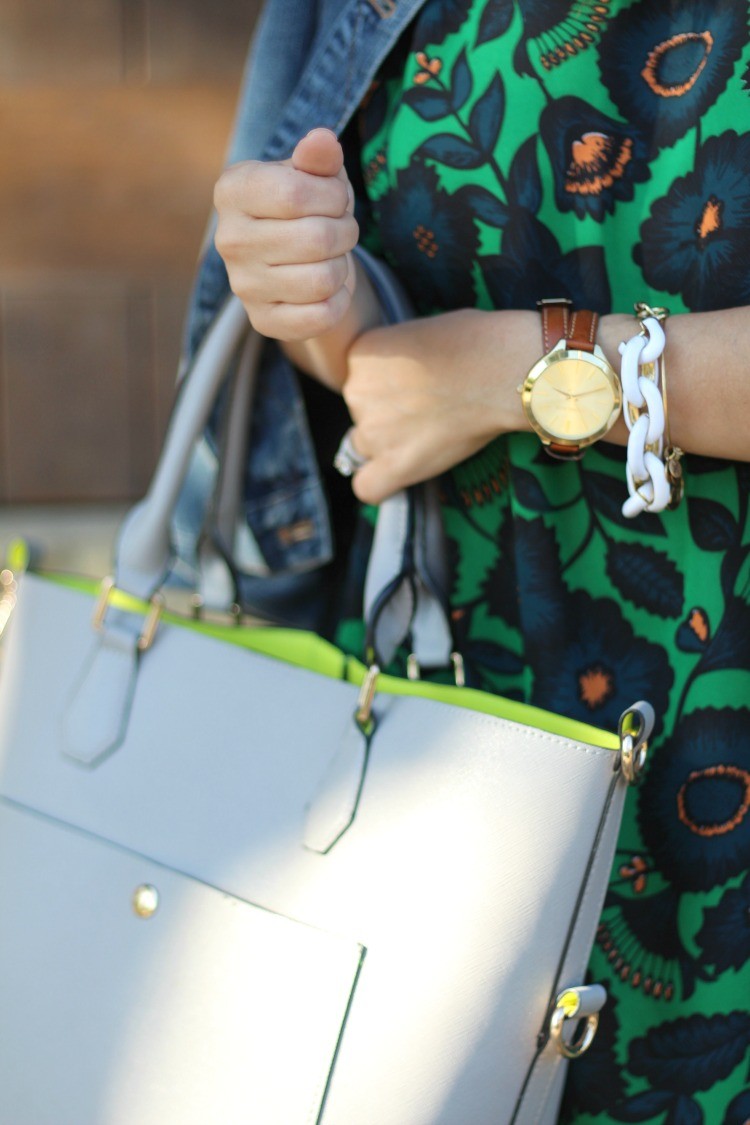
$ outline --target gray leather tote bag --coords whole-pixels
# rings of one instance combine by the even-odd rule
[[[226,362],[248,332],[243,311],[230,300],[186,380],[151,491],[124,523],[112,582],[101,590],[84,581],[30,572],[21,577],[0,680],[0,1122],[6,1125],[503,1125],[555,1121],[567,1059],[586,1047],[595,1029],[604,990],[582,984],[612,860],[625,791],[639,771],[653,716],[645,703],[624,715],[619,733],[600,731],[466,688],[397,680],[363,666],[309,633],[187,620],[163,610],[158,595],[170,557],[170,519],[191,452],[211,408]],[[385,507],[369,584],[368,609],[375,646],[385,657],[410,631],[423,651],[451,645],[421,555],[429,536],[429,509],[410,495]]]

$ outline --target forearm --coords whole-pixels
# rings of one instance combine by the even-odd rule
[[[668,395],[668,417],[671,441],[686,452],[720,458],[750,461],[750,307],[670,316],[666,323],[667,344],[665,353]],[[517,391],[527,372],[541,355],[541,339],[537,314],[521,311],[479,313],[473,311],[455,324],[462,338],[461,351],[469,364],[481,366],[493,380],[498,394],[493,395],[491,386],[485,387],[488,423],[495,433],[530,430]],[[597,340],[617,372],[620,368],[619,344],[639,331],[635,317],[623,313],[602,316]],[[617,445],[626,445],[629,431],[621,417],[605,439]]]
[[[668,395],[668,418],[671,440],[686,452],[733,460],[750,461],[750,378],[747,369],[750,352],[750,308],[737,308],[712,312],[675,315],[666,321],[667,340],[665,353]],[[618,343],[633,335],[637,329],[635,319],[622,315],[602,317],[600,340],[606,354],[619,371]],[[625,445],[628,431],[621,419],[607,437],[614,442]]]
[[[346,379],[348,353],[355,340],[364,332],[381,325],[383,321],[382,311],[376,294],[364,270],[355,257],[356,280],[352,301],[343,319],[332,329],[321,335],[305,340],[280,341],[284,352],[295,365],[333,390],[340,391]]]
[[[354,488],[360,499],[376,504],[402,487],[437,476],[473,454],[501,433],[529,431],[531,427],[523,409],[519,387],[543,351],[539,315],[530,311],[483,311],[467,309],[360,333],[350,350],[344,396],[355,424],[354,445],[368,463],[355,475]],[[750,380],[746,375],[744,358],[750,348],[750,308],[674,316],[667,321],[667,356],[670,436],[685,452],[723,458],[750,461]],[[636,317],[618,314],[602,317],[598,340],[615,370],[620,370],[619,344],[639,331]],[[603,440],[625,446],[629,434],[621,417]]]

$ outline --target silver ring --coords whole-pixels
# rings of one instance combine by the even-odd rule
[[[353,428],[350,428],[345,434],[335,455],[333,462],[334,467],[343,477],[351,477],[361,468],[365,465],[368,459],[357,452],[354,447],[351,436]]]

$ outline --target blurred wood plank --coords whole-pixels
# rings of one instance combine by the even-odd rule
[[[162,442],[174,403],[177,384],[178,367],[182,349],[184,324],[191,283],[158,286],[154,295],[155,338],[154,345],[154,354],[156,409],[156,427],[158,444]]]
[[[52,269],[94,270],[141,279],[191,275],[211,204],[213,185],[221,169],[236,95],[235,83],[173,88],[123,86],[99,90],[94,98],[88,89],[0,89],[0,279]]]
[[[72,500],[113,500],[130,496],[132,474],[129,427],[129,396],[126,373],[128,294],[99,285],[46,293],[7,290],[3,304],[5,373],[7,486],[9,497],[16,502]]]
[[[116,82],[121,81],[123,70],[122,13],[120,0],[3,0],[0,4],[0,83],[49,83]]]
[[[72,500],[108,502],[140,495],[149,479],[172,405],[186,303],[211,204],[213,185],[223,165],[246,50],[261,0],[69,0],[0,0],[0,501],[15,503]]]
[[[149,75],[155,83],[203,80],[223,80],[227,73],[239,75],[243,66],[255,21],[263,0],[223,0],[206,5],[205,0],[148,0]]]
[[[158,451],[158,437],[156,427],[156,390],[154,360],[154,305],[153,292],[144,286],[128,293],[126,307],[126,351],[125,374],[128,398],[128,415],[130,480],[127,494],[136,497],[145,494],[155,463]]]
[[[122,73],[124,81],[131,84],[148,82],[149,75],[148,21],[147,0],[121,0],[122,38]]]
[[[7,429],[8,411],[6,389],[4,353],[3,309],[5,293],[0,289],[0,504],[7,503],[10,498],[8,475],[9,471],[7,441]]]

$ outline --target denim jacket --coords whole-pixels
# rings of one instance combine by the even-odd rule
[[[315,126],[327,126],[340,134],[357,108],[383,59],[425,0],[267,0],[252,42],[229,151],[229,163],[250,159],[283,159],[290,155],[298,140]],[[254,583],[253,574],[276,576],[292,590],[306,574],[330,560],[333,548],[329,514],[295,373],[275,341],[266,341],[254,391],[252,433],[245,474],[244,511],[252,549],[246,558],[228,560],[244,597],[243,581]],[[219,468],[214,446],[209,437],[199,444],[181,497],[174,525],[175,550],[183,564],[194,564],[198,539],[203,532]],[[183,371],[189,369],[189,363],[230,289],[225,268],[214,246],[212,223],[199,267],[188,315]]]

